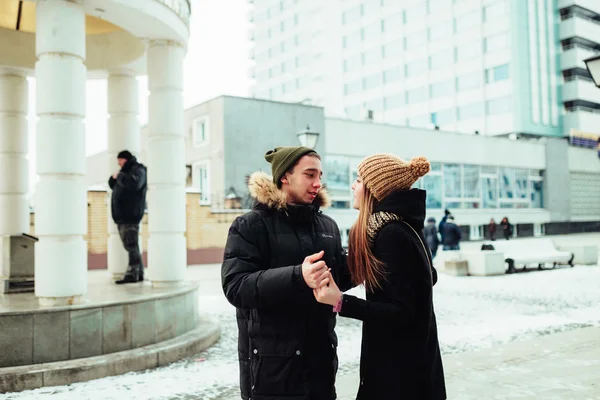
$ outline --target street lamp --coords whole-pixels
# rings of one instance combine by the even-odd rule
[[[307,147],[313,149],[315,149],[317,143],[319,138],[319,133],[317,132],[312,132],[309,125],[307,125],[306,130],[303,131],[297,134],[297,136],[302,146]]]
[[[585,63],[588,71],[593,79],[596,86],[600,88],[600,55],[595,55],[597,56],[594,56],[584,60]]]

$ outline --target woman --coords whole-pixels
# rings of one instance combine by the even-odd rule
[[[419,157],[407,162],[391,155],[377,154],[362,161],[358,168],[358,177],[352,188],[354,192],[354,208],[359,209],[359,216],[350,233],[348,263],[354,284],[365,284],[367,293],[366,300],[342,293],[330,276],[327,284],[313,291],[318,302],[334,306],[334,310],[343,316],[363,321],[363,330],[360,373],[360,384],[357,399],[364,400],[430,399],[434,400],[447,399],[432,299],[432,287],[437,279],[422,232],[425,218],[425,191],[410,187],[431,169],[427,158]]]
[[[509,240],[513,233],[513,228],[509,221],[507,217],[504,217],[501,221],[501,225],[505,239]]]

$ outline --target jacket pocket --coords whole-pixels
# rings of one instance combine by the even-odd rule
[[[284,398],[305,395],[307,391],[307,370],[300,342],[295,340],[278,340],[274,338],[251,338],[251,368],[252,392],[253,396],[275,396]]]

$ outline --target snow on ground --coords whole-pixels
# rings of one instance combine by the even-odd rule
[[[583,326],[600,325],[600,267],[578,266],[577,267],[490,277],[454,277],[442,274],[435,288],[434,297],[442,353],[446,354],[490,347],[496,344]],[[202,313],[219,321],[223,332],[219,343],[207,351],[166,367],[140,373],[134,373],[66,386],[40,389],[26,392],[0,395],[0,400],[16,399],[23,400],[43,398],[54,399],[186,399],[219,400],[235,398],[238,392],[237,333],[234,311],[220,292],[219,266],[203,266],[195,277],[201,281],[200,294],[200,308]],[[358,365],[360,346],[361,327],[359,322],[338,317],[340,373],[354,371]],[[362,294],[360,289],[354,289],[354,293]]]

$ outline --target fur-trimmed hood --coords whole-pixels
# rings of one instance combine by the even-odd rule
[[[285,193],[277,187],[273,181],[272,177],[261,171],[251,174],[248,180],[248,186],[251,197],[259,203],[264,205],[271,209],[281,210],[287,208],[287,199]],[[331,200],[329,194],[323,186],[319,191],[313,203],[313,205],[319,208],[328,208],[331,204]]]

